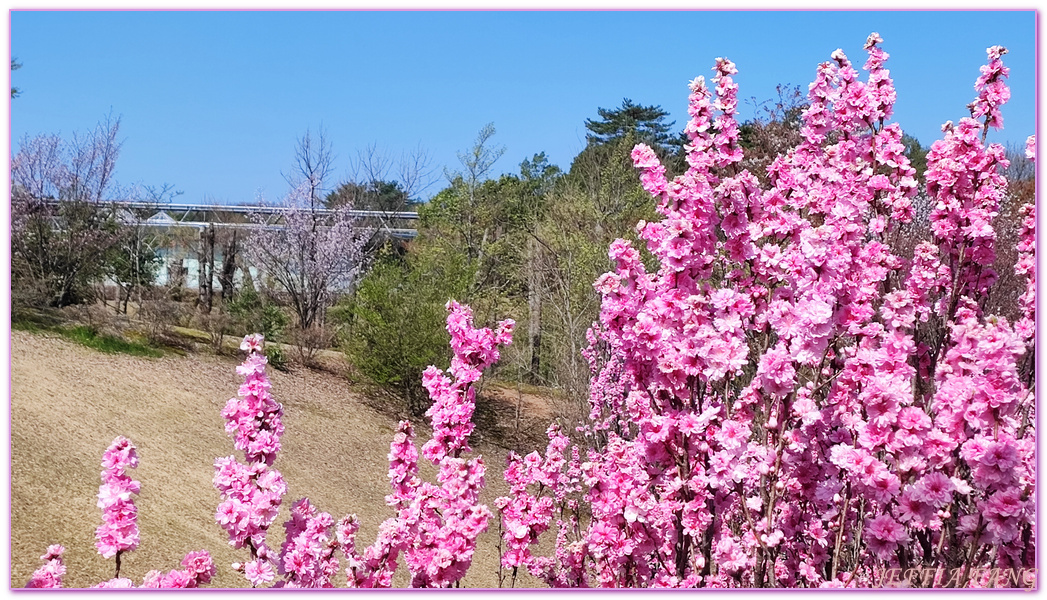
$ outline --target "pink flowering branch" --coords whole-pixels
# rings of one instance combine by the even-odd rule
[[[99,489],[98,506],[103,510],[103,523],[96,530],[96,546],[99,553],[105,558],[116,557],[115,577],[119,577],[122,554],[138,547],[140,541],[137,523],[137,510],[132,497],[140,492],[140,483],[126,475],[126,469],[137,467],[138,459],[135,447],[126,437],[118,436],[103,455],[102,484]]]
[[[217,571],[212,559],[206,550],[189,552],[182,562],[183,569],[172,570],[167,573],[157,570],[151,570],[145,574],[141,586],[135,586],[131,579],[119,577],[91,586],[93,588],[117,589],[121,588],[162,589],[177,589],[196,588],[209,583]]]
[[[478,500],[484,484],[485,467],[481,457],[464,459],[462,454],[471,452],[468,441],[474,427],[475,391],[472,384],[479,380],[484,369],[499,360],[498,346],[510,343],[514,324],[511,320],[502,321],[495,330],[473,327],[471,310],[451,300],[447,322],[453,354],[448,376],[432,365],[424,372],[423,383],[434,401],[427,414],[432,419],[433,437],[422,447],[422,455],[438,468],[437,486],[418,478],[418,451],[413,441],[413,429],[408,421],[401,422],[390,446],[390,481],[393,492],[386,499],[388,504],[397,509],[397,516],[386,520],[381,526],[375,543],[360,552],[356,549],[355,538],[359,525],[355,516],[348,516],[337,524],[337,537],[347,561],[347,582],[350,587],[389,587],[401,554],[410,573],[412,587],[449,587],[459,582],[471,564],[478,537],[485,530],[492,512]]]
[[[303,498],[294,504],[291,510],[291,519],[284,524],[286,532],[286,540],[281,548],[279,570],[285,577],[286,581],[282,587],[293,588],[333,588],[332,577],[338,572],[338,562],[336,552],[339,547],[338,540],[332,536],[333,518],[328,513],[320,512],[310,504],[307,498]],[[261,574],[255,577],[260,580],[268,579],[268,574]],[[248,572],[249,578],[254,566]]]
[[[48,547],[46,552],[40,559],[45,563],[34,572],[31,578],[25,587],[28,588],[62,588],[62,578],[66,571],[62,556],[65,550],[63,546],[56,544]]]
[[[447,325],[454,354],[448,376],[434,366],[425,371],[424,382],[434,402],[427,414],[433,422],[433,437],[423,446],[422,455],[438,468],[437,486],[418,478],[419,452],[413,441],[414,433],[409,421],[401,422],[391,444],[389,476],[392,492],[386,499],[398,515],[382,523],[375,543],[359,552],[355,544],[360,522],[352,514],[335,523],[330,514],[318,511],[305,497],[294,504],[285,526],[286,536],[278,554],[271,551],[265,543],[266,532],[276,516],[286,485],[278,472],[270,468],[280,447],[282,407],[270,397],[261,336],[248,336],[240,347],[250,354],[237,371],[246,378],[237,398],[231,399],[223,411],[227,429],[250,464],[243,465],[233,457],[216,460],[215,485],[223,495],[215,519],[229,534],[233,547],[249,547],[251,561],[232,565],[256,587],[284,577],[272,587],[332,588],[340,551],[347,561],[347,582],[350,587],[390,587],[401,554],[406,560],[413,587],[447,587],[458,584],[470,566],[478,537],[486,528],[492,512],[478,500],[484,484],[485,467],[481,457],[464,458],[471,450],[468,441],[474,427],[475,391],[472,386],[499,357],[498,346],[511,342],[513,321],[502,321],[495,330],[473,327],[471,309],[451,301]]]
[[[104,558],[116,557],[116,570],[114,578],[91,587],[98,588],[134,588],[132,580],[120,576],[121,555],[138,547],[140,541],[137,523],[137,509],[131,496],[140,492],[140,483],[130,478],[126,472],[126,468],[134,468],[139,464],[136,448],[126,437],[118,436],[103,454],[102,484],[98,496],[98,505],[103,511],[103,524],[96,529],[96,547]],[[217,571],[207,550],[188,553],[181,563],[184,569],[171,571],[167,574],[154,570],[147,573],[140,588],[190,588],[209,583]],[[41,558],[46,563],[35,571],[26,588],[60,588],[66,569],[62,557],[65,547],[53,544]]]
[[[1005,82],[1010,69],[1003,65],[1002,56],[1008,52],[1006,48],[997,45],[987,49],[989,63],[981,67],[981,74],[976,81],[975,88],[980,94],[968,107],[974,120],[985,117],[982,141],[984,141],[989,127],[1003,129],[1003,119],[1000,108],[1010,99],[1010,91]]]
[[[246,564],[234,563],[234,569],[243,572],[254,587],[272,580],[276,558],[265,543],[267,530],[275,520],[287,487],[279,471],[271,468],[280,447],[280,439],[284,430],[282,420],[283,408],[270,394],[270,384],[265,372],[266,358],[262,353],[263,339],[260,334],[246,336],[240,347],[249,354],[236,371],[245,378],[236,397],[229,400],[221,413],[226,420],[226,431],[234,437],[235,448],[243,451],[247,464],[240,463],[233,456],[216,459],[214,485],[222,496],[215,517],[219,525],[226,530],[233,548],[249,548],[250,560]]]

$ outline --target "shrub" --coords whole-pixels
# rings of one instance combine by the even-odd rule
[[[147,298],[143,300],[138,315],[145,323],[147,327],[147,335],[150,341],[157,344],[162,344],[171,339],[173,327],[181,324],[187,312],[183,304],[172,296],[177,293],[177,289],[156,288],[151,290]]]
[[[270,365],[279,370],[284,371],[288,371],[288,361],[286,355],[280,347],[274,344],[267,344],[265,347],[264,353]]]
[[[334,335],[327,327],[315,324],[305,330],[300,327],[292,328],[291,339],[298,352],[299,358],[305,366],[314,366],[316,356],[321,351],[332,346]]]
[[[468,272],[455,256],[440,256],[427,251],[404,258],[387,255],[379,259],[361,282],[354,296],[331,312],[332,318],[345,324],[348,332],[345,350],[353,365],[374,382],[392,387],[406,403],[412,415],[422,415],[428,407],[428,398],[421,384],[422,374],[428,365],[446,362],[450,358],[447,335],[443,328],[445,305],[449,299],[463,293],[468,286]]]
[[[237,294],[226,303],[226,310],[234,320],[234,325],[241,336],[253,332],[259,332],[269,340],[274,340],[279,338],[289,324],[289,320],[286,314],[278,305],[266,299],[251,286],[245,284]]]
[[[218,306],[213,308],[208,312],[202,311],[198,311],[195,316],[196,323],[199,328],[208,333],[212,350],[217,354],[221,354],[224,336],[230,329],[234,319]]]

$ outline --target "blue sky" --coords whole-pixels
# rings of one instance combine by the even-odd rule
[[[709,75],[715,58],[723,55],[737,63],[741,98],[771,99],[778,83],[808,85],[818,64],[839,47],[859,66],[864,62],[863,42],[872,30],[881,33],[898,94],[894,120],[926,145],[938,138],[941,123],[963,117],[988,45],[1006,45],[1012,97],[1004,112],[1006,129],[990,134],[991,141],[1022,143],[1035,127],[1035,13],[1021,12],[110,12],[13,11],[11,17],[11,53],[24,66],[12,74],[12,84],[23,91],[11,104],[12,152],[24,134],[85,132],[110,111],[122,119],[123,148],[116,175],[121,184],[173,184],[184,193],[179,202],[251,203],[259,193],[276,202],[288,189],[281,173],[289,170],[297,137],[323,124],[337,156],[333,184],[349,175],[349,159],[372,143],[394,156],[421,146],[432,155],[436,171],[459,168],[455,152],[470,147],[479,129],[491,121],[498,130],[493,142],[507,148],[495,171],[516,173],[520,161],[542,151],[565,170],[585,144],[584,119],[597,116],[597,107],[617,107],[625,96],[638,103],[661,105],[681,129],[686,119],[687,82],[698,75]],[[442,188],[442,179],[428,190],[429,195]]]

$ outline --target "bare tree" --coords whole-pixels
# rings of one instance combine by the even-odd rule
[[[150,201],[159,204],[166,204],[172,202],[177,197],[185,192],[176,189],[176,186],[165,182],[159,186],[152,186],[148,185],[144,186],[146,192]]]
[[[81,135],[74,132],[70,145],[68,172],[69,179],[66,193],[70,199],[100,202],[111,184],[122,142],[117,141],[120,124],[120,118],[113,119],[111,113],[98,123],[94,132],[86,135]]]
[[[216,228],[214,223],[209,223],[201,233],[201,251],[198,256],[199,269],[198,274],[198,296],[197,305],[209,314],[213,307],[213,284],[215,277],[215,246]]]
[[[358,150],[355,158],[351,159],[349,166],[351,174],[350,181],[363,185],[381,182],[389,180],[395,162],[387,152],[379,149],[376,143],[372,143],[362,150]]]
[[[309,130],[297,141],[295,148],[294,163],[291,171],[283,176],[293,190],[304,189],[310,206],[319,207],[322,203],[326,182],[332,172],[334,159],[331,146],[325,130],[321,124],[315,139]]]
[[[219,283],[221,286],[221,297],[223,302],[231,300],[235,293],[235,288],[234,278],[239,250],[239,234],[238,230],[234,229],[231,231],[221,232],[222,255],[223,257],[222,268],[218,275]]]
[[[414,150],[402,152],[398,167],[399,180],[402,184],[404,190],[409,198],[418,198],[435,183],[436,177],[431,154],[419,145]]]
[[[403,211],[420,199],[420,195],[435,182],[431,156],[421,146],[411,151],[404,151],[398,160],[375,144],[371,144],[364,149],[357,152],[356,157],[349,161],[349,176],[327,200],[328,207],[347,205],[359,208],[392,212]]]

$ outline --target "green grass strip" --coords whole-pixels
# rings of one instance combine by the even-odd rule
[[[13,329],[36,334],[47,333],[55,333],[69,340],[98,351],[113,354],[125,354],[136,356],[158,358],[164,355],[163,351],[145,344],[110,335],[98,334],[92,327],[80,325],[69,328],[49,321],[39,316],[15,315],[11,323]]]
[[[85,346],[99,351],[114,354],[125,354],[157,358],[163,356],[163,351],[136,342],[132,342],[110,335],[100,335],[87,326],[77,326],[70,329],[58,329],[58,333],[71,340]]]

